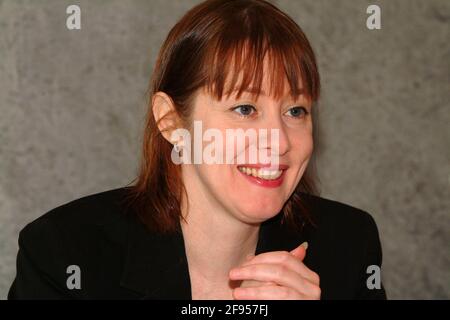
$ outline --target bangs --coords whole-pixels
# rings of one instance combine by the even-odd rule
[[[294,21],[284,15],[272,16],[268,19],[264,18],[264,12],[254,13],[244,11],[226,21],[226,25],[221,27],[206,49],[203,66],[204,84],[208,93],[220,101],[225,93],[228,98],[232,92],[237,92],[238,99],[244,91],[249,91],[256,100],[262,92],[263,80],[267,81],[269,90],[266,94],[278,99],[284,96],[286,83],[290,86],[289,94],[295,101],[302,94],[313,103],[319,99],[320,89],[320,80],[313,50],[300,28]]]

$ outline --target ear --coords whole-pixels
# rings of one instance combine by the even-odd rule
[[[155,121],[157,123],[158,127],[164,138],[170,142],[170,143],[174,143],[174,141],[171,141],[171,135],[172,131],[176,129],[180,119],[179,118],[175,108],[175,105],[173,101],[170,96],[163,92],[159,91],[153,95],[152,100],[152,110]]]

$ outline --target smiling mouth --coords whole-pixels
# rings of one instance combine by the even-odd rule
[[[282,174],[283,170],[279,169],[257,168],[254,167],[238,166],[238,170],[245,174],[249,176],[251,176],[265,180],[275,180],[279,178]]]
[[[238,171],[251,182],[256,184],[262,187],[279,187],[282,183],[284,179],[285,173],[289,167],[287,164],[243,164],[237,166]]]
[[[246,178],[246,180],[260,187],[271,188],[276,188],[281,186],[283,182],[285,173],[290,166],[284,165],[273,166],[267,165],[253,165],[241,165],[237,166],[238,171]]]

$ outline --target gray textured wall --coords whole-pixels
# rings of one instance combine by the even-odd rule
[[[450,2],[445,0],[422,1],[416,0],[374,1],[280,0],[274,2],[289,13],[304,29],[317,53],[323,82],[323,97],[320,107],[320,129],[321,145],[319,167],[323,195],[368,210],[375,218],[379,227],[384,253],[383,278],[390,298],[450,298],[450,202],[449,93],[450,49],[449,42]],[[82,196],[127,184],[133,178],[137,165],[141,130],[145,108],[145,91],[156,54],[169,29],[184,12],[199,1],[171,0],[134,1],[0,0],[0,297],[4,298],[15,273],[18,231],[28,222],[58,205]],[[66,6],[79,3],[82,10],[82,31],[70,31],[65,28]],[[366,8],[372,2],[382,7],[382,30],[370,31],[365,27]]]

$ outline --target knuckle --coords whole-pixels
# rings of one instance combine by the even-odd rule
[[[320,299],[321,295],[321,288],[318,286],[314,286],[313,291],[313,297],[317,299]]]
[[[282,265],[281,265],[275,268],[275,275],[278,279],[282,278],[286,275],[287,271],[288,271],[286,266]]]
[[[289,260],[290,256],[290,253],[286,251],[282,251],[279,256],[280,262],[283,263]]]
[[[317,273],[313,271],[312,274],[312,278],[315,283],[320,284],[320,277]]]

